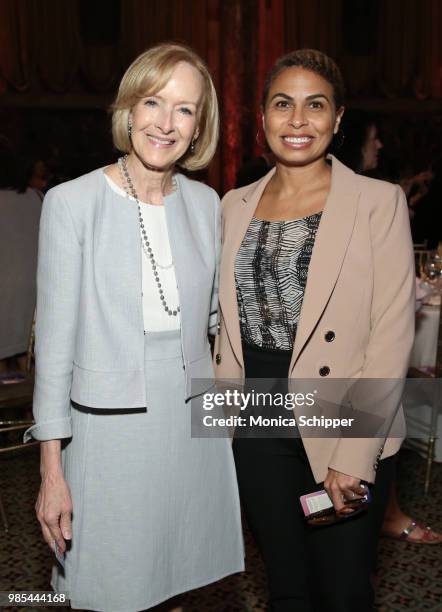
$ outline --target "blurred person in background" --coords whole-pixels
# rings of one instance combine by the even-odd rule
[[[436,250],[442,239],[442,158],[439,154],[431,163],[427,168],[410,178],[406,176],[400,181],[404,186],[404,190],[409,193],[409,207],[413,240],[417,244],[425,243],[427,250]]]
[[[357,110],[347,110],[342,121],[342,128],[344,136],[340,147],[336,147],[335,156],[357,173],[370,175],[378,169],[379,163],[379,154],[383,147],[379,134],[379,129],[376,118],[368,112]],[[442,542],[442,536],[427,526],[407,515],[401,510],[396,489],[396,480],[392,484],[382,528],[383,535],[396,539],[419,544],[433,544]],[[432,180],[432,172],[424,172],[399,181],[407,198],[409,208],[417,205],[419,200],[428,192],[427,182]]]
[[[37,158],[38,159],[32,159],[30,164],[31,168],[29,183],[29,187],[34,188],[44,194],[47,190],[50,178],[50,174],[49,169],[45,161]]]
[[[343,118],[342,125],[342,138],[335,148],[334,153],[338,159],[357,173],[362,174],[370,174],[379,167],[379,154],[383,146],[379,135],[379,131],[375,117],[370,114],[363,111],[347,109]]]
[[[3,137],[0,141],[0,264],[1,268],[0,297],[0,372],[7,376],[17,369],[24,374],[26,367],[26,356],[32,324],[36,297],[36,272],[38,232],[46,169],[43,161],[30,157],[18,157],[9,143]],[[41,166],[36,174],[35,170],[39,163]]]

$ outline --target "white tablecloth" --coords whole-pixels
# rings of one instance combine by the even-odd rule
[[[434,367],[436,358],[440,306],[428,306],[424,305],[416,314],[416,333],[415,340],[411,356],[410,365],[414,367]]]
[[[434,367],[436,359],[440,307],[423,305],[416,315],[416,333],[415,340],[411,356],[410,365],[414,367]],[[430,404],[412,403],[405,405],[405,411],[407,422],[407,433],[408,437],[413,438],[428,439],[428,434],[432,409]],[[435,460],[441,462],[442,460],[442,419],[441,408],[439,405],[439,414],[436,446],[435,451]]]

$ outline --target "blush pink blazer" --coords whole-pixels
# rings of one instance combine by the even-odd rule
[[[414,259],[406,200],[399,186],[355,174],[331,155],[332,169],[331,186],[315,241],[289,372],[290,379],[320,379],[320,369],[327,366],[331,378],[374,378],[400,379],[405,378],[414,337],[415,283]],[[263,178],[251,185],[228,192],[222,201],[223,219],[223,243],[220,273],[220,311],[214,358],[216,377],[223,379],[243,379],[244,370],[234,273],[235,258],[265,187],[273,175],[273,169]],[[369,438],[323,438],[305,437],[303,441],[316,482],[323,482],[329,467],[373,483],[379,459],[393,455],[399,450],[403,437]],[[392,427],[396,431],[405,431],[403,411],[399,405]],[[331,342],[324,337],[331,331],[335,334]]]

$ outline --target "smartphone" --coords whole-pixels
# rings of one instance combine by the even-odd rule
[[[334,514],[333,502],[325,490],[321,490],[300,496],[300,501],[304,514],[307,519],[313,518],[314,516],[319,517]],[[371,495],[368,486],[362,483],[361,486],[365,489],[366,493],[362,496],[356,497],[352,499],[345,500],[344,504],[348,507],[352,507],[356,510],[362,509],[371,499]]]
[[[333,504],[328,494],[325,490],[318,491],[300,496],[300,501],[305,517],[307,517],[313,514],[327,510],[333,507]]]

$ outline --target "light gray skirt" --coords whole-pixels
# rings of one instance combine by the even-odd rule
[[[102,414],[72,409],[73,437],[62,452],[65,475],[71,490],[73,505],[73,535],[71,549],[67,551],[65,575],[58,565],[53,570],[52,585],[55,590],[68,592],[73,608],[111,612],[133,612],[149,608],[176,595],[206,585],[245,568],[239,501],[233,457],[229,439],[191,439],[190,402],[184,403],[184,376],[179,332],[146,333],[145,352],[146,387],[148,402],[147,411],[127,414]]]

